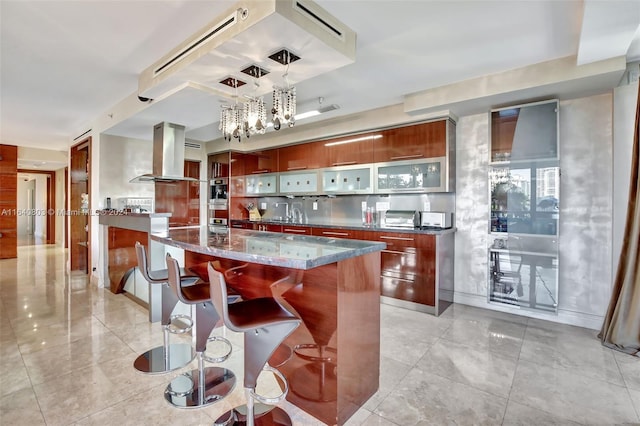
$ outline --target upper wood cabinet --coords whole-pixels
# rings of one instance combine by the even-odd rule
[[[208,179],[221,178],[228,178],[230,174],[230,152],[221,152],[223,153],[213,154],[208,156]]]
[[[244,175],[272,173],[277,171],[278,163],[278,149],[271,149],[267,150],[257,151],[245,153],[243,158],[244,166]]]
[[[347,136],[339,138],[330,139],[323,142],[326,153],[328,167],[374,163],[374,147],[373,140],[380,139],[384,136],[382,132],[364,134]]]
[[[385,130],[382,138],[373,139],[374,151],[374,162],[385,162],[437,157],[443,157],[447,155],[447,120],[426,123]]]
[[[300,170],[315,169],[321,168],[329,166],[325,148],[325,141],[314,142],[295,145],[279,148],[278,153],[279,158],[278,163],[278,171],[283,172]]]

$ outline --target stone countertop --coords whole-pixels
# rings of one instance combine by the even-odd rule
[[[139,213],[129,212],[122,210],[118,210],[110,209],[112,210],[104,209],[99,211],[98,209],[97,214],[101,216],[118,216],[141,217],[151,217],[149,218],[158,217],[171,217],[173,213],[159,213],[143,212]]]
[[[165,232],[151,233],[151,239],[158,242],[190,251],[208,255],[253,263],[305,270],[374,252],[386,249],[386,243],[299,235],[231,228],[222,232],[210,232],[207,226],[194,227],[171,229]]]
[[[385,227],[367,226],[359,224],[347,223],[342,223],[330,220],[322,221],[315,220],[313,223],[296,223],[277,220],[264,219],[260,221],[250,221],[246,219],[242,220],[232,219],[230,223],[254,223],[273,224],[287,226],[317,227],[343,229],[383,232],[414,233],[436,235],[442,235],[457,232],[455,227],[443,229],[431,228],[427,229],[415,228],[389,227]]]

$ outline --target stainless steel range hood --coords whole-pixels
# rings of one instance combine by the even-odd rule
[[[198,179],[188,177],[184,177],[185,143],[185,127],[180,125],[163,122],[154,126],[153,135],[153,168],[152,173],[138,176],[130,180],[131,183],[150,183],[154,182],[193,181],[197,183]]]

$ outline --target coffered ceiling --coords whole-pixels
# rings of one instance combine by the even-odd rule
[[[328,104],[339,104],[340,109],[315,117],[321,120],[403,102],[405,96],[487,75],[574,55],[580,65],[624,55],[628,62],[640,61],[640,1],[484,1],[378,0],[374,1],[336,0],[315,0],[318,4],[357,34],[356,58],[354,62],[298,83],[298,112],[316,108],[319,96]],[[228,0],[190,1],[186,0],[146,1],[6,1],[0,2],[1,29],[0,85],[0,143],[60,150],[68,147],[73,138],[87,130],[97,118],[108,116],[119,102],[137,93],[139,74],[237,2]],[[118,116],[107,129],[107,133],[151,140],[152,125],[163,120],[186,125],[188,139],[207,141],[220,137],[217,126],[222,98],[194,84],[187,84],[173,94],[147,104],[130,116]]]

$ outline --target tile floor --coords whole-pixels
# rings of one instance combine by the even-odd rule
[[[640,359],[601,347],[594,331],[454,304],[440,318],[382,305],[382,336],[380,390],[349,420],[349,425],[407,426],[412,425],[509,425],[640,424]],[[132,362],[139,353],[162,342],[160,325],[148,323],[146,311],[126,297],[90,286],[84,277],[65,274],[65,252],[53,246],[20,246],[18,260],[0,260],[0,425],[210,425],[217,416],[244,398],[239,386],[229,399],[200,410],[178,410],[166,404],[162,395],[171,376],[143,376],[133,371]],[[228,334],[237,350],[227,362],[230,369],[241,372],[241,337]],[[285,403],[296,425],[322,425],[310,416]]]

